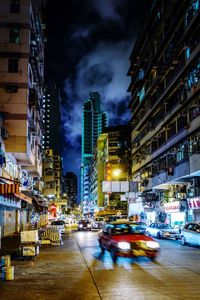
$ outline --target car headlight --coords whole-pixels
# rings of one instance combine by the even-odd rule
[[[156,249],[160,248],[160,247],[159,243],[152,241],[147,241],[146,243],[147,247],[154,249]]]
[[[118,245],[119,248],[123,250],[129,250],[131,248],[129,243],[125,242],[119,242]]]
[[[83,224],[79,224],[79,227],[83,227]]]
[[[90,228],[92,226],[89,224],[87,224],[87,227]]]

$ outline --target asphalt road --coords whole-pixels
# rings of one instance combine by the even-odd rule
[[[168,240],[160,240],[161,250],[159,257],[153,262],[146,258],[131,259],[123,258],[118,258],[117,263],[113,264],[110,254],[107,252],[102,256],[98,247],[97,232],[68,232],[63,236],[64,244],[61,246],[42,246],[40,252],[35,261],[26,261],[18,259],[12,262],[15,267],[15,276],[13,281],[4,281],[0,280],[0,300],[30,300],[34,299],[43,300],[52,299],[56,300],[65,299],[75,300],[81,299],[94,300],[98,299],[113,300],[129,299],[138,300],[154,300],[177,299],[196,300],[200,299],[200,248],[189,246],[181,246],[178,241]]]

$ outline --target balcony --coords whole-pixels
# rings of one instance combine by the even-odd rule
[[[56,188],[51,188],[45,187],[43,190],[43,195],[46,196],[52,195],[56,195]]]
[[[35,181],[33,181],[33,189],[36,193],[37,192],[41,194],[43,189],[43,181],[39,180]]]
[[[5,141],[5,146],[6,152],[11,153],[16,159],[18,164],[22,166],[34,166],[35,164],[35,157],[32,151],[31,150],[31,145],[29,140],[27,136],[16,136],[10,135],[8,139],[6,140]]]
[[[42,177],[42,165],[41,161],[36,160],[35,163],[35,165],[31,166],[23,167],[23,169],[25,169],[29,174],[30,175],[33,177]]]
[[[54,177],[54,175],[44,175],[43,178],[44,182],[51,182],[55,180]]]
[[[46,169],[53,169],[54,165],[53,167],[53,160],[49,160],[47,161],[45,157],[45,160],[43,164],[43,168]]]

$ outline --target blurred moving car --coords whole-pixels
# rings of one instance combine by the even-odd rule
[[[88,221],[84,220],[80,220],[78,223],[78,231],[83,230],[91,230],[91,223]]]
[[[134,223],[136,222],[126,221],[122,221],[118,220],[118,221],[107,223],[103,227],[102,232],[99,232],[98,239],[102,254],[103,254],[105,250],[109,251],[114,262],[116,261],[118,256],[124,257],[128,257],[132,258],[133,257],[144,256],[149,258],[153,260],[157,257],[160,247],[159,243],[152,238],[144,234],[144,228],[140,225]]]
[[[50,228],[54,228],[58,229],[59,232],[64,233],[65,233],[65,221],[61,220],[55,220],[51,221],[51,222],[49,226]]]
[[[91,225],[92,229],[101,229],[103,226],[104,222],[104,218],[102,217],[97,217],[92,220]]]
[[[151,224],[146,229],[146,234],[150,236],[155,237],[159,239],[164,238],[171,238],[178,239],[180,235],[179,231],[178,229],[174,229],[171,225],[162,223],[153,223]]]
[[[189,222],[191,223],[187,223],[181,230],[180,238],[180,242],[183,246],[184,245],[187,243],[200,246],[200,222]]]

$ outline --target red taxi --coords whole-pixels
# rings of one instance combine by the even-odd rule
[[[99,234],[98,239],[102,254],[103,254],[105,250],[109,251],[114,262],[116,261],[118,256],[125,257],[130,257],[130,258],[134,257],[143,256],[147,257],[151,259],[155,259],[159,253],[160,247],[159,243],[149,236],[145,235],[145,226],[141,225],[136,222],[126,221],[122,221],[118,221],[105,224],[102,230]]]

